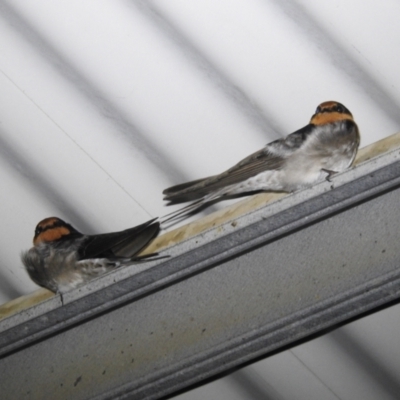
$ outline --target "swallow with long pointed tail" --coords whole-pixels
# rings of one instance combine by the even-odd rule
[[[335,101],[327,101],[318,106],[308,125],[290,134],[285,138],[279,139],[269,143],[262,149],[252,154],[221,174],[177,185],[163,190],[164,200],[169,201],[168,205],[190,202],[187,206],[165,216],[164,222],[180,219],[193,214],[209,205],[221,200],[261,191],[284,192],[291,192],[308,187],[325,178],[329,180],[332,175],[345,170],[350,167],[354,160],[360,141],[359,131],[351,113],[344,105]]]
[[[123,231],[94,235],[86,235],[79,232],[71,225],[56,217],[51,217],[43,220],[36,226],[33,242],[33,247],[29,250],[22,253],[21,258],[31,279],[37,284],[56,293],[62,293],[82,285],[94,278],[121,266],[157,259],[157,253],[142,256],[137,254],[148,245],[158,234],[160,230],[160,223],[154,219],[132,228]]]

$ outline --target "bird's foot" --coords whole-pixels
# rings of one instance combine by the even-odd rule
[[[322,168],[321,171],[326,172],[328,174],[325,179],[329,182],[332,182],[331,177],[339,172],[327,169]]]
[[[64,306],[64,302],[63,293],[59,291],[57,291],[56,294],[60,295],[61,305]]]

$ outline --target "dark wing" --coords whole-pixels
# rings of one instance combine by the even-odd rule
[[[228,170],[220,174],[206,178],[185,183],[168,188],[163,191],[164,199],[169,201],[168,205],[176,204],[199,199],[214,191],[227,186],[241,182],[258,174],[265,171],[279,169],[284,165],[285,161],[291,150],[301,147],[312,129],[312,125],[307,126],[289,135],[284,139],[279,139],[270,143],[264,148],[250,155]]]
[[[105,257],[109,258],[114,256],[126,258],[135,256],[141,250],[150,243],[151,240],[157,236],[160,230],[160,226],[159,222],[153,222],[157,219],[153,219],[138,226],[123,231],[90,236],[79,251],[80,259],[97,258]]]
[[[207,178],[203,178],[196,180],[191,181],[176,185],[163,190],[163,194],[167,196],[173,194],[180,192],[186,189],[196,185],[208,179],[210,179],[215,177],[217,176],[212,176]],[[165,201],[168,198],[164,198]]]

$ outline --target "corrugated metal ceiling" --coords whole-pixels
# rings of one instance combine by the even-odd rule
[[[36,222],[48,216],[58,215],[86,233],[123,229],[171,211],[163,206],[161,191],[170,185],[220,172],[273,139],[287,134],[305,125],[320,102],[333,99],[344,103],[352,112],[361,129],[363,146],[396,132],[400,124],[398,56],[400,46],[399,3],[392,0],[374,1],[258,0],[146,1],[132,0],[6,1],[0,0],[0,83],[2,103],[0,109],[0,168],[3,232],[1,236],[0,301],[4,302],[36,289],[19,262],[19,253],[30,246]],[[399,325],[398,308],[392,308],[287,352],[277,355],[211,385],[183,395],[182,399],[213,398],[246,399],[253,398],[302,399],[394,399],[399,392],[400,372],[395,332]]]

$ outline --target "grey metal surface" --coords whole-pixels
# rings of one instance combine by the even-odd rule
[[[398,202],[400,178],[399,150],[395,150],[336,177],[332,183],[325,182],[308,190],[293,194],[271,205],[248,214],[171,248],[172,258],[142,271],[120,270],[64,297],[65,305],[60,308],[56,298],[2,322],[0,340],[4,356],[0,361],[2,376],[0,387],[2,393],[15,398],[42,399],[44,390],[52,394],[52,398],[97,399],[127,398],[142,399],[155,399],[248,361],[399,297],[400,293],[399,242]],[[116,282],[105,288],[105,282]]]

